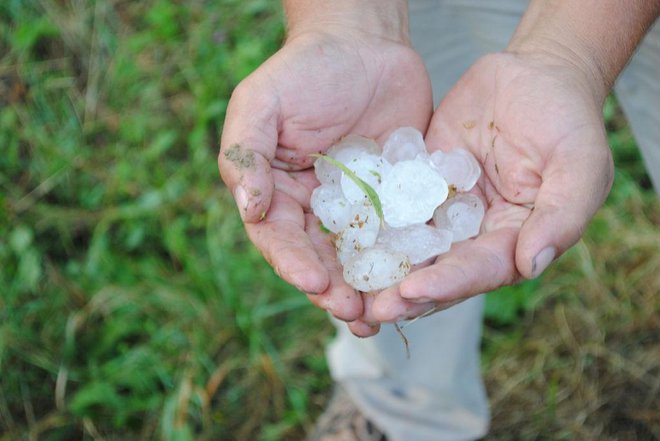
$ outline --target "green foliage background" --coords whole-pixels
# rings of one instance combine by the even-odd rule
[[[299,439],[320,411],[330,385],[322,349],[332,332],[324,314],[310,306],[305,298],[277,278],[246,239],[230,197],[219,180],[215,159],[222,119],[232,88],[281,44],[283,28],[278,2],[264,0],[178,1],[3,0],[0,4],[0,440],[138,440]],[[605,108],[619,171],[606,216],[597,218],[583,246],[564,259],[564,271],[488,296],[485,371],[494,366],[497,349],[518,341],[530,316],[557,293],[557,287],[569,287],[584,274],[577,268],[589,240],[607,239],[613,224],[636,225],[644,234],[658,227],[659,210],[630,135],[612,99]],[[658,251],[657,244],[641,244],[642,264],[649,251]]]

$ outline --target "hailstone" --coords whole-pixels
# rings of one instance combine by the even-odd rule
[[[386,141],[382,152],[376,141],[356,135],[346,136],[328,150],[327,155],[345,166],[350,175],[321,157],[314,164],[316,177],[322,184],[313,191],[310,203],[313,212],[333,235],[338,261],[342,264],[344,280],[355,289],[366,292],[378,291],[399,283],[411,271],[411,266],[420,263],[449,251],[452,243],[478,235],[485,209],[480,198],[467,192],[476,184],[481,172],[480,164],[467,150],[459,149],[429,154],[424,143],[422,134],[414,128],[404,127],[394,131]],[[361,187],[366,185],[374,191],[368,196]],[[355,179],[362,181],[360,185],[355,184]],[[382,220],[377,207],[381,209]]]

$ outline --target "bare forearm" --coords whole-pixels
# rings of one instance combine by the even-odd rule
[[[581,64],[588,69],[604,95],[611,87],[645,33],[657,18],[660,13],[660,2],[653,0],[532,0],[509,46],[510,51],[522,53],[543,52],[564,57],[569,61]]]
[[[289,38],[310,31],[333,31],[350,33],[355,30],[389,40],[409,43],[408,24],[408,0],[282,0],[286,12]]]

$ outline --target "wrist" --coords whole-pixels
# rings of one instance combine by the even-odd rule
[[[646,0],[582,0],[578,2],[567,0],[532,0],[507,49],[514,53],[546,57],[557,62],[563,62],[582,71],[587,76],[596,95],[604,99],[645,33],[660,13],[660,3]]]
[[[336,35],[351,39],[357,37],[371,37],[390,41],[410,46],[408,22],[408,11],[407,0],[336,0],[332,2],[328,2],[321,0],[283,0],[287,18],[287,41],[307,33],[320,33]]]
[[[568,69],[583,79],[595,101],[598,105],[602,105],[612,85],[603,72],[596,59],[574,43],[565,42],[553,37],[545,37],[538,35],[514,39],[508,45],[506,51],[550,66]]]

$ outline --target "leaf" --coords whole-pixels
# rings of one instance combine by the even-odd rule
[[[322,159],[337,167],[349,177],[366,195],[369,200],[372,204],[382,224],[384,223],[384,216],[380,200],[375,190],[368,184],[360,178],[351,170],[342,163],[327,155],[319,154],[311,154],[310,156]]]

